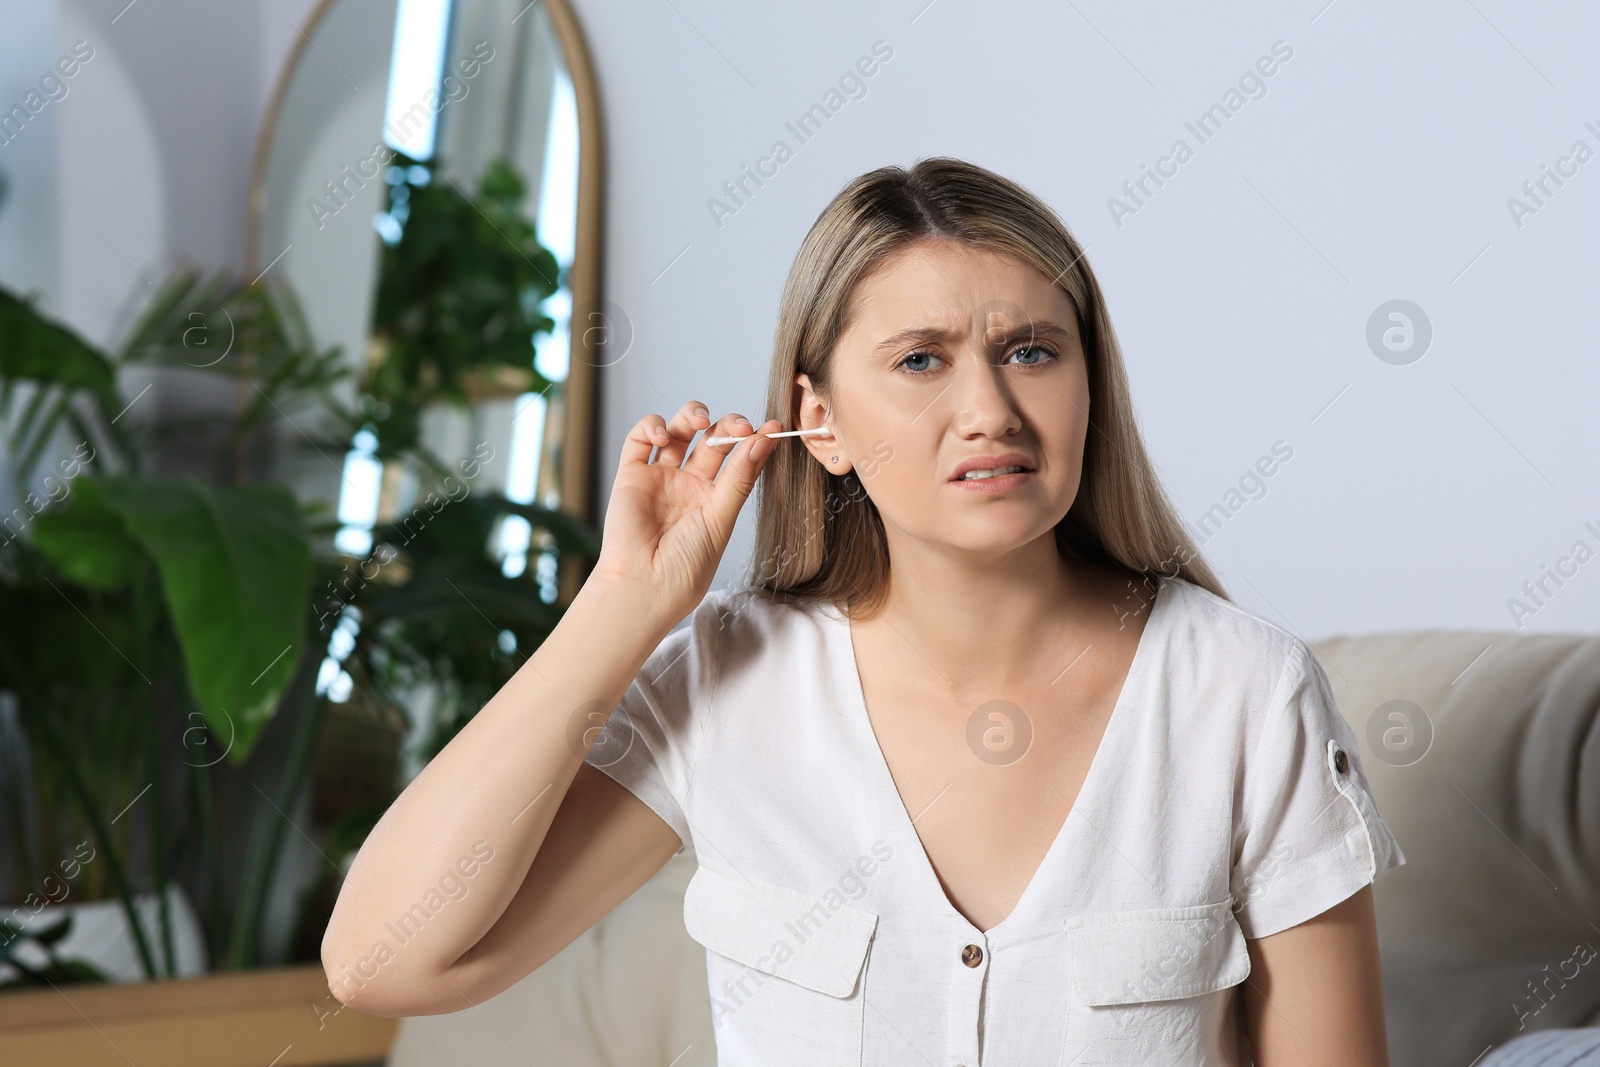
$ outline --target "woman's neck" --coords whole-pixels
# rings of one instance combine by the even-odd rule
[[[1047,537],[1002,559],[981,560],[944,553],[902,553],[892,556],[889,593],[879,614],[861,624],[891,626],[928,665],[960,686],[962,677],[1015,690],[1046,682],[1067,664],[1055,662],[1062,647],[1084,647],[1109,625],[1115,626],[1131,572],[1114,564],[1065,559],[1057,550],[1052,537]]]

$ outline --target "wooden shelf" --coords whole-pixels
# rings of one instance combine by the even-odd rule
[[[364,1015],[341,1005],[329,991],[321,966],[309,965],[159,982],[105,985],[69,985],[43,991],[0,993],[0,1059],[9,1067],[126,1067],[129,1063],[182,1067],[302,1067],[382,1062],[386,1057],[400,1020]]]

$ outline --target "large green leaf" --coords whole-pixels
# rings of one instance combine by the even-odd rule
[[[307,620],[311,551],[296,502],[290,491],[276,485],[221,489],[190,480],[105,479],[106,498],[133,536],[156,562],[196,704],[219,738],[233,738],[228,758],[242,764],[282,698],[301,655]]]
[[[86,476],[75,480],[72,503],[66,508],[44,511],[37,516],[32,527],[34,544],[65,575],[81,585],[94,589],[111,590],[123,587],[134,577],[143,555],[140,545],[130,534],[119,513],[111,507],[100,483]]]
[[[128,685],[144,685],[134,665],[120,653],[136,649],[138,636],[129,593],[91,594],[72,584],[37,580],[17,585],[0,585],[0,644],[10,656],[0,657],[0,688],[14,689],[31,684],[40,691],[57,686],[61,697],[50,702],[52,714],[75,714],[70,708],[93,704],[100,695],[127,691]],[[6,663],[26,673],[21,679],[7,672]]]
[[[29,303],[0,288],[0,378],[29,380],[90,391],[109,404],[116,403],[115,369],[109,360],[72,331],[45,318]]]

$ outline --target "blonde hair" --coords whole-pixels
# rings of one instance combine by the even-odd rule
[[[1086,360],[1091,413],[1079,493],[1054,533],[1059,551],[1083,561],[1111,561],[1150,579],[1176,576],[1228,598],[1164,493],[1139,435],[1121,355],[1098,283],[1077,242],[1047,204],[1014,182],[960,158],[936,157],[919,160],[909,170],[893,165],[868,172],[847,184],[826,207],[806,235],[788,275],[779,310],[765,416],[797,428],[800,391],[795,375],[805,373],[817,394],[829,395],[834,349],[851,322],[852,296],[860,281],[894,254],[917,240],[943,238],[1016,258],[1054,280],[1076,310]],[[803,449],[779,449],[770,454],[761,479],[750,587],[801,600],[826,602],[851,615],[870,617],[880,611],[888,593],[889,548],[881,517],[853,472],[835,476]]]

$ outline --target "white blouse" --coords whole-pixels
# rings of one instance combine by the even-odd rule
[[[1159,579],[1133,662],[1070,814],[1010,916],[983,933],[950,904],[900,798],[867,714],[847,620],[838,610],[743,587],[713,592],[653,653],[586,756],[668,822],[699,860],[683,904],[687,932],[705,947],[719,1067],[1147,1065],[1249,1065],[1233,993],[1251,970],[1244,939],[1264,937],[1315,917],[1406,860],[1368,792],[1357,743],[1305,641],[1183,579]]]

